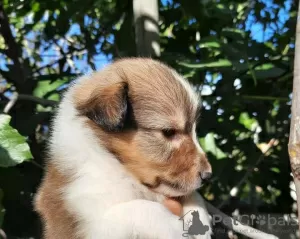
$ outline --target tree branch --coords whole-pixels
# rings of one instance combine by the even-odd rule
[[[18,99],[18,94],[17,93],[13,94],[13,95],[9,101],[5,106],[3,112],[7,114],[9,113],[9,112],[13,107],[17,101]]]
[[[19,94],[18,96],[18,100],[30,101],[40,104],[44,106],[55,106],[59,103],[57,101],[45,99],[37,97],[30,95],[23,94]]]
[[[159,31],[158,22],[159,18],[158,9],[158,0],[150,0],[146,1],[140,0],[133,0],[133,8],[135,28],[136,40],[137,51],[138,55],[143,56],[147,56],[160,57]]]
[[[14,106],[18,100],[21,100],[34,102],[38,104],[40,104],[44,106],[55,106],[59,103],[57,101],[45,99],[37,97],[30,95],[14,93],[10,100],[9,101],[4,108],[3,112],[5,113],[9,113],[9,112]]]
[[[294,77],[293,82],[292,105],[292,114],[291,121],[289,142],[288,146],[288,150],[290,158],[291,167],[294,178],[294,180],[296,191],[297,199],[298,215],[298,219],[300,223],[300,18],[299,20],[300,14],[300,3],[298,9],[298,14],[296,30],[295,58],[294,63]]]
[[[6,239],[7,239],[7,237],[4,231],[0,228],[0,234],[1,238]]]
[[[285,101],[285,102],[289,101],[289,98],[287,97],[278,97],[268,96],[252,95],[241,95],[242,98],[248,100],[265,100],[274,101],[276,100],[281,101]]]

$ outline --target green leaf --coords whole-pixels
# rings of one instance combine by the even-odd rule
[[[25,137],[19,134],[17,130],[13,128],[9,125],[11,118],[9,115],[0,114],[0,167],[7,167],[14,166],[32,158],[32,154],[31,154],[29,146],[26,142]]]
[[[69,82],[70,79],[66,77],[63,77],[63,78],[52,82],[51,80],[47,80],[39,81],[36,87],[33,92],[33,95],[38,97],[41,98],[45,98],[51,100],[59,101],[60,97],[57,90],[60,87]],[[39,112],[43,112],[51,110],[52,107],[45,107],[41,105],[37,105],[37,111]]]
[[[231,67],[232,65],[232,64],[229,60],[225,59],[221,59],[217,61],[210,61],[203,63],[190,63],[180,62],[177,64],[190,68],[200,69],[209,68],[216,68]]]
[[[246,33],[245,35],[245,31],[239,29],[233,28],[226,28],[222,30],[222,33],[225,37],[229,37],[235,40],[244,40]]]
[[[220,43],[216,41],[211,41],[213,42],[208,42],[200,43],[199,47],[202,48],[220,48]]]
[[[251,131],[255,129],[256,128],[258,124],[256,119],[254,118],[250,118],[248,113],[246,112],[244,112],[240,114],[239,121],[240,124],[244,125],[244,127]]]
[[[226,154],[219,148],[217,146],[215,142],[214,134],[212,133],[208,133],[204,138],[200,138],[200,144],[202,148],[203,148],[205,152],[209,152],[214,155],[217,159],[221,159],[226,158]]]
[[[276,173],[280,173],[280,169],[275,167],[272,167],[271,170],[272,171]]]
[[[257,79],[254,69],[253,71],[253,67],[251,63],[247,60],[247,62],[249,70],[250,73],[254,82],[255,87],[257,84]]]
[[[264,45],[268,48],[269,48],[273,51],[277,50],[276,49],[275,45],[273,44],[275,43],[269,42],[265,42]]]
[[[277,67],[273,64],[269,63],[265,64],[264,64],[255,68],[252,73],[250,71],[246,74],[250,75],[254,73],[257,79],[261,79],[276,78],[282,76],[285,72],[285,70],[281,68]]]
[[[202,48],[219,48],[221,47],[221,43],[219,39],[217,37],[213,36],[208,36],[210,37],[206,37],[202,38],[199,44],[199,47]]]
[[[36,2],[34,2],[31,7],[31,10],[34,12],[38,12],[40,8],[40,3]]]
[[[34,89],[33,94],[35,96],[42,98],[48,93],[55,90],[59,87],[68,82],[68,79],[60,79],[53,82],[49,81],[51,80],[39,81],[36,88]]]

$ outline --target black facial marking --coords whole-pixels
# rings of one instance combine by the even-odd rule
[[[134,115],[134,111],[132,105],[132,101],[131,101],[129,96],[128,93],[126,98],[127,104],[127,109],[126,116],[124,121],[123,130],[134,130],[138,128],[136,120]]]
[[[108,132],[119,132],[123,130],[133,129],[137,127],[136,126],[132,105],[128,95],[128,91],[129,91],[127,83],[122,83],[121,87],[112,95],[106,95],[106,89],[103,89],[104,96],[101,96],[101,93],[90,97],[90,99],[82,105],[78,107],[81,116],[85,116],[91,120],[105,131]]]

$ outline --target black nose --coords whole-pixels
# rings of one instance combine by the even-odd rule
[[[212,172],[201,172],[200,175],[203,180],[207,180],[211,178],[212,174]]]

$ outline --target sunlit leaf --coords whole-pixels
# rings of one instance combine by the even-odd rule
[[[55,90],[59,87],[68,82],[66,81],[68,80],[57,80],[51,83],[50,79],[49,81],[45,80],[46,81],[39,81],[36,88],[34,90],[33,95],[38,97],[42,98],[48,93]]]
[[[14,166],[23,162],[31,159],[32,157],[29,146],[26,142],[25,137],[19,134],[18,131],[9,125],[11,118],[9,115],[0,114],[0,167],[7,167]]]
[[[216,41],[210,41],[212,42],[208,42],[200,43],[199,46],[201,48],[218,48],[220,47],[220,43]]]
[[[225,59],[220,59],[222,60],[215,61],[211,61],[203,63],[191,63],[179,62],[179,65],[185,66],[185,67],[198,69],[211,68],[216,68],[231,67],[232,65],[232,64],[229,60]]]
[[[32,11],[35,12],[39,11],[40,7],[40,3],[38,2],[34,2],[31,7]]]
[[[200,144],[204,150],[205,152],[209,152],[214,155],[217,159],[221,159],[226,158],[226,154],[217,146],[215,141],[214,134],[212,133],[208,133],[204,138],[200,138],[199,143],[200,141]]]
[[[272,171],[276,173],[280,173],[280,169],[278,168],[272,167],[271,170]]]
[[[239,123],[240,123],[246,127],[246,128],[250,130],[254,130],[257,125],[258,124],[256,119],[254,118],[249,117],[249,114],[247,112],[243,112],[242,114],[241,112],[239,119]]]

